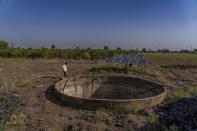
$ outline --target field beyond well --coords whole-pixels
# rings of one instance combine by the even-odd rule
[[[76,109],[67,106],[65,107],[58,104],[49,99],[46,92],[63,75],[62,66],[66,60],[68,63],[68,74],[71,76],[87,75],[89,70],[93,68],[102,69],[102,71],[95,73],[108,74],[117,74],[117,72],[109,71],[110,68],[122,68],[126,65],[116,64],[107,64],[102,60],[91,60],[55,59],[27,59],[1,58],[0,61],[0,130],[30,130],[74,130],[96,130],[100,131],[115,130],[146,130],[147,128],[152,129],[154,124],[158,124],[159,118],[154,110],[158,107],[136,112],[131,109],[131,112],[118,112],[108,111],[104,109],[99,109],[95,111],[92,111]],[[148,61],[148,64],[145,69],[145,74],[143,71],[143,66],[134,66],[129,69],[129,75],[135,76],[161,83],[161,84],[166,86],[168,93],[166,100],[162,105],[164,105],[169,102],[185,98],[197,96],[197,54],[162,53],[145,53],[145,57]],[[178,125],[174,125],[178,127]]]

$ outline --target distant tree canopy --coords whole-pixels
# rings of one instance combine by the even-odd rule
[[[197,52],[197,49],[192,50],[195,52]]]
[[[53,43],[51,46],[52,49],[55,49],[56,47]]]
[[[123,50],[119,47],[117,47],[117,50]]]
[[[9,43],[5,41],[0,41],[0,57],[9,58],[51,58],[55,58],[82,59],[105,59],[105,58],[113,56],[114,54],[127,53],[125,54],[132,53],[153,53],[157,52],[162,53],[171,53],[169,52],[178,53],[197,53],[197,49],[192,50],[194,51],[187,50],[175,51],[171,51],[167,49],[160,49],[156,51],[150,50],[145,49],[145,48],[140,50],[138,49],[124,50],[119,47],[115,49],[111,49],[107,46],[103,46],[105,47],[102,49],[90,49],[92,48],[81,49],[78,47],[74,49],[61,49],[55,48],[55,45],[52,45],[51,48],[47,48],[43,47],[38,49],[34,48],[27,48],[27,49],[16,47],[18,48],[10,47],[9,48]]]
[[[109,50],[109,47],[108,46],[104,46],[104,50]]]
[[[0,49],[3,49],[8,48],[9,44],[8,42],[4,41],[0,41]]]
[[[191,51],[186,49],[185,49],[180,51],[182,53],[189,53]]]
[[[148,49],[144,48],[143,47],[142,52],[147,52],[147,50]]]
[[[167,53],[171,52],[169,50],[164,48],[165,49],[158,49],[157,53],[158,52]]]

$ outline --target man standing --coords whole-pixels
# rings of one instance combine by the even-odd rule
[[[68,76],[67,75],[67,63],[66,61],[64,65],[63,65],[64,77]]]

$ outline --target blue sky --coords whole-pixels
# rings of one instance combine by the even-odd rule
[[[119,46],[126,49],[135,48],[144,48],[156,49],[161,48],[180,49],[185,48],[190,49],[190,47],[197,48],[197,0],[0,0],[0,39],[8,41],[15,44],[15,46],[30,47],[49,47],[53,44],[60,48],[74,48],[77,46],[84,48],[88,47],[95,48],[102,48],[105,44],[112,48],[115,48]]]

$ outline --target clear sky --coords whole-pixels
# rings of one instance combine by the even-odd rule
[[[115,48],[119,46],[126,49],[135,48],[149,48],[154,49],[163,48],[178,49],[185,48],[190,49],[190,47],[197,48],[197,0],[0,0],[0,39],[13,43],[17,46],[28,47],[49,47],[53,44],[60,48],[74,48],[77,46],[84,48],[88,47],[93,48],[102,48],[105,44],[112,48]]]

